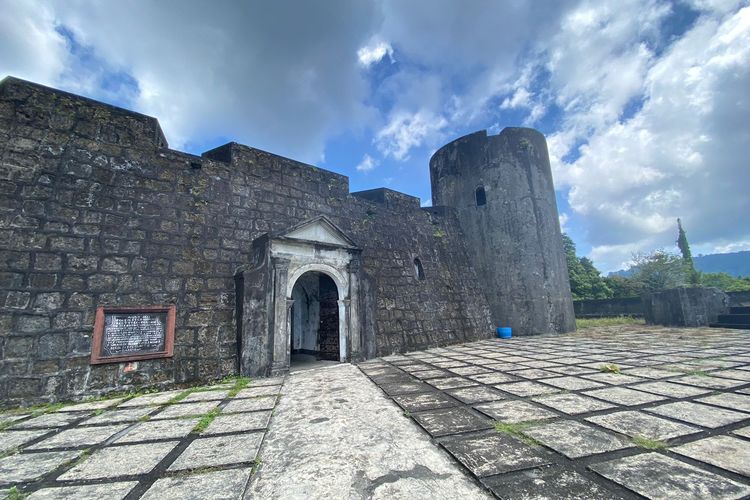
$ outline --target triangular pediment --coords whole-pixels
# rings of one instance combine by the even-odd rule
[[[356,247],[353,241],[325,216],[319,217],[306,221],[294,227],[279,235],[281,238],[298,240],[336,246],[351,248]]]

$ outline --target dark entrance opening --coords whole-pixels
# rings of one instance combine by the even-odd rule
[[[338,292],[336,284],[329,276],[319,272],[308,272],[299,277],[293,288],[292,295],[294,302],[291,312],[291,360],[292,364],[317,360],[327,360],[338,361],[340,357],[339,329]]]

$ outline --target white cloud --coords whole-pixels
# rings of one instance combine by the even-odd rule
[[[372,158],[369,154],[365,154],[363,158],[360,163],[356,166],[356,170],[360,172],[367,173],[373,170],[377,165],[377,161]]]
[[[381,61],[384,57],[388,56],[391,63],[395,62],[391,45],[386,42],[380,41],[374,41],[367,45],[362,47],[357,51],[357,55],[360,65],[367,68],[376,63]]]
[[[30,2],[16,2],[12,4],[6,3],[0,10],[0,78],[10,75],[48,85],[55,85],[64,69],[68,56],[66,43],[63,37],[55,31],[56,23],[54,14],[46,4],[37,4]]]
[[[750,179],[744,155],[750,136],[750,103],[746,98],[750,82],[750,7],[725,17],[707,14],[658,58],[649,55],[642,77],[634,76],[631,90],[643,86],[643,107],[627,120],[612,119],[625,105],[627,92],[618,100],[605,82],[599,92],[589,89],[579,98],[617,103],[608,114],[600,114],[595,106],[578,106],[566,116],[565,128],[550,138],[556,183],[570,187],[569,203],[574,212],[584,215],[593,248],[591,256],[604,271],[615,269],[635,251],[650,251],[660,247],[673,248],[677,232],[675,219],[681,216],[694,246],[719,249],[721,240],[748,240],[750,226],[737,223],[737,217],[750,211],[750,199],[745,191]],[[590,130],[576,160],[566,165],[560,159],[582,134],[579,124],[585,124]],[[571,103],[580,97],[572,90],[566,97]],[[635,75],[642,73],[638,63]],[[575,88],[575,82],[564,88]]]
[[[567,232],[568,230],[567,226],[566,225],[570,218],[568,214],[561,212],[558,217],[559,219],[559,224],[562,232]]]
[[[448,124],[446,119],[428,110],[421,110],[416,113],[398,112],[393,115],[385,126],[375,134],[375,143],[380,151],[386,156],[390,156],[398,160],[408,160],[410,149],[421,146],[427,142],[432,143],[440,137],[440,133]]]

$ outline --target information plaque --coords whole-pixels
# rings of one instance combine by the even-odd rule
[[[107,307],[101,306],[97,308],[92,344],[91,363],[96,364],[132,361],[136,360],[171,357],[173,354],[176,307],[172,306],[123,307]]]

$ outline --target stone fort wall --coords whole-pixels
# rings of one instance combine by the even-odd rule
[[[198,157],[169,149],[156,119],[17,79],[6,78],[0,86],[0,406],[93,395],[117,389],[185,383],[222,377],[237,373],[237,352],[234,277],[236,270],[250,261],[251,242],[263,233],[280,231],[313,217],[325,214],[362,247],[364,323],[378,355],[488,337],[492,332],[489,307],[467,255],[464,237],[454,212],[447,208],[421,209],[417,198],[383,189],[350,194],[347,177],[232,142]],[[96,306],[132,306],[175,304],[177,309],[174,357],[139,362],[135,370],[126,371],[124,364],[89,365]],[[426,279],[416,279],[413,258],[420,258]]]

